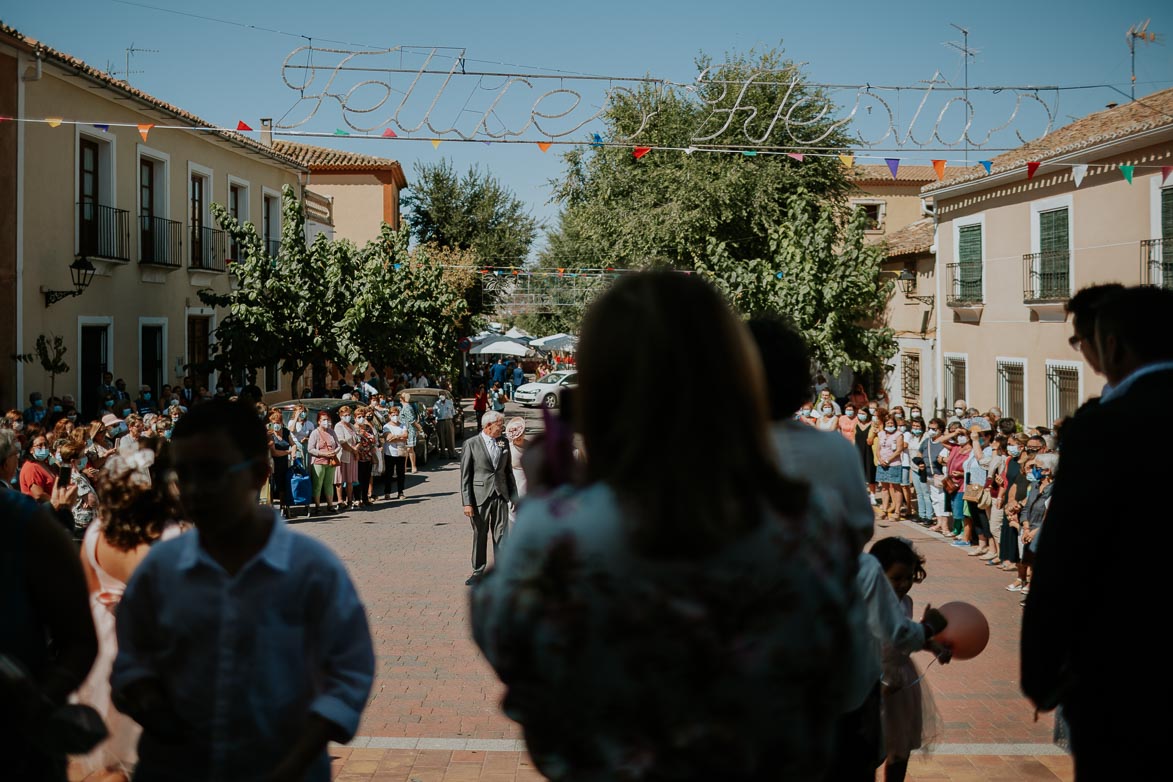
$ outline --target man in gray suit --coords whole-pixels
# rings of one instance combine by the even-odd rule
[[[510,506],[517,496],[516,482],[513,475],[509,447],[502,437],[504,426],[504,415],[496,411],[488,411],[483,416],[481,433],[465,442],[461,460],[461,492],[464,513],[470,520],[474,532],[472,558],[473,571],[465,584],[472,586],[482,577],[487,563],[487,539],[491,531],[493,540],[495,560],[500,545],[507,533]]]

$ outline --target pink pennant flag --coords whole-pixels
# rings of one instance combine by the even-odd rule
[[[890,158],[886,158],[885,160],[893,178],[896,179],[900,163],[900,159]]]
[[[646,155],[651,149],[651,147],[642,147],[636,146],[633,151],[633,155],[635,159],[639,159]]]
[[[787,153],[787,156],[799,162],[804,162],[804,153]]]
[[[387,128],[383,131],[382,136],[384,138],[397,138],[396,134],[391,128]]]

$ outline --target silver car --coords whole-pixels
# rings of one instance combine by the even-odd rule
[[[573,388],[577,386],[577,371],[571,370],[553,372],[535,382],[525,384],[516,389],[512,400],[526,406],[540,405],[547,408],[554,409],[560,406],[562,392],[567,388]]]

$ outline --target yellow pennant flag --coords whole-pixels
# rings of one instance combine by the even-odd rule
[[[542,152],[546,152],[551,146],[551,142],[537,142],[537,146],[541,149]]]
[[[147,141],[148,135],[150,131],[155,125],[147,122],[146,124],[138,124],[137,127],[140,134],[144,142]]]
[[[61,125],[63,119],[59,117],[50,117],[46,118],[46,122],[51,128],[55,128]]]
[[[838,155],[839,160],[844,166],[848,168],[852,168],[854,164],[854,155]]]
[[[433,147],[436,148],[442,143],[442,139],[432,139],[431,142]]]

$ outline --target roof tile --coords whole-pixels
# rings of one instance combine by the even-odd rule
[[[887,235],[886,240],[888,257],[895,257],[928,252],[933,243],[935,231],[933,218],[927,217],[914,222]]]
[[[274,140],[273,149],[285,156],[297,161],[311,170],[318,169],[385,170],[400,168],[398,160],[370,156],[357,153],[282,140]]]

